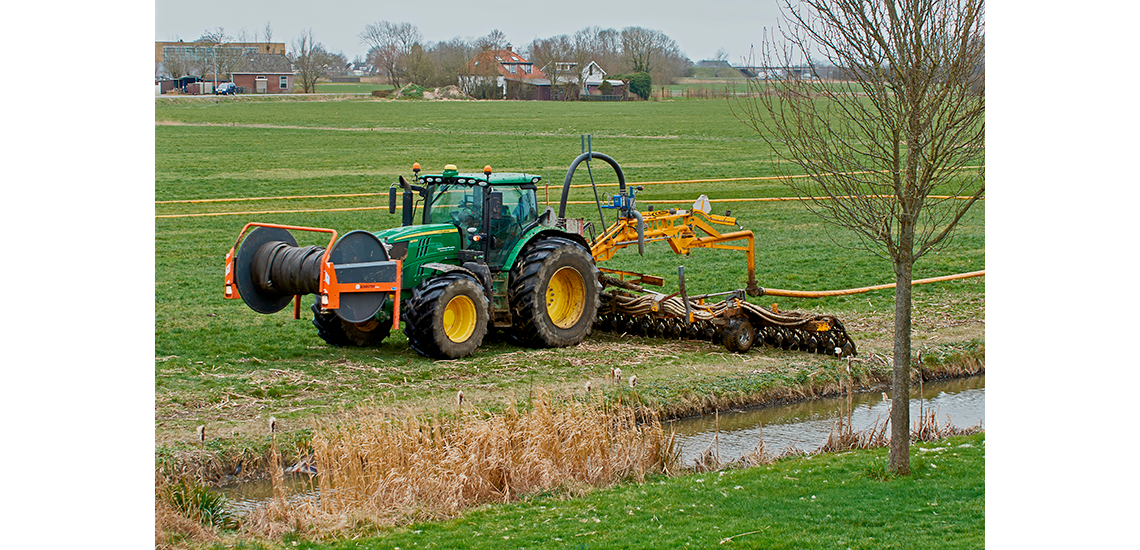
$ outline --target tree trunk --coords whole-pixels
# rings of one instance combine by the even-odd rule
[[[909,460],[910,421],[909,416],[909,385],[910,381],[912,281],[913,260],[904,251],[896,261],[895,269],[896,275],[894,322],[894,351],[890,418],[891,428],[889,463],[889,470],[898,475],[910,475]],[[904,249],[909,252],[909,247]]]

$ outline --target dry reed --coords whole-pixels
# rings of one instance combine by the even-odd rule
[[[969,435],[981,432],[980,426],[976,426],[967,428],[960,428],[953,426],[948,416],[945,426],[940,426],[936,419],[936,413],[932,412],[929,415],[920,413],[919,417],[912,423],[911,438],[914,441],[922,441],[927,442],[936,441],[948,437],[962,435]]]
[[[272,539],[280,538],[284,533],[301,533],[312,536],[339,526],[335,518],[328,517],[309,501],[287,501],[287,490],[284,478],[284,470],[275,435],[271,433],[270,458],[269,468],[273,497],[264,504],[250,512],[243,522],[243,527],[246,532],[253,533]]]
[[[564,489],[574,492],[588,486],[604,486],[623,480],[644,481],[646,474],[674,471],[678,458],[671,438],[664,433],[658,419],[638,422],[639,413],[628,407],[607,407],[601,402],[555,401],[542,389],[524,413],[512,401],[501,414],[462,410],[452,414],[362,414],[317,428],[312,441],[320,480],[320,507],[325,514],[344,516],[349,513],[383,523],[405,520],[436,519],[451,516],[468,507],[482,503],[510,501],[528,493]]]

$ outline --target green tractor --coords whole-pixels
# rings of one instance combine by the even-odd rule
[[[447,165],[441,174],[421,175],[416,163],[414,185],[401,176],[389,191],[389,213],[397,211],[397,198],[402,198],[402,226],[377,232],[353,231],[338,239],[334,230],[252,223],[247,225],[226,258],[225,298],[240,298],[259,313],[274,313],[295,301],[294,316],[300,318],[300,296],[316,293],[313,322],[321,339],[335,346],[371,346],[379,344],[402,321],[410,346],[421,355],[438,359],[453,359],[473,354],[491,329],[500,329],[515,343],[530,347],[561,347],[579,344],[589,333],[597,313],[602,287],[587,240],[579,232],[565,231],[566,221],[557,219],[551,207],[540,212],[536,192],[541,176],[523,173],[493,173],[489,166],[481,173],[459,173],[454,165]],[[332,235],[328,247],[298,247],[289,230],[326,232]]]

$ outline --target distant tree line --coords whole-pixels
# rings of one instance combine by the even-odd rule
[[[608,79],[620,79],[630,83],[630,92],[647,97],[652,83],[667,84],[687,75],[693,64],[681,51],[676,42],[662,31],[633,26],[620,29],[590,26],[573,33],[535,39],[515,50],[539,70],[545,69],[551,82],[570,81],[566,88],[582,89],[582,70],[593,60],[606,72]],[[395,87],[412,83],[427,87],[458,85],[465,66],[483,49],[504,50],[509,44],[506,35],[498,29],[478,38],[459,37],[437,42],[425,41],[416,24],[381,21],[367,25],[358,37],[369,48],[365,59],[354,59],[355,64],[370,64]],[[173,76],[217,74],[226,78],[239,66],[246,53],[227,45],[236,42],[271,42],[273,34],[270,24],[266,23],[263,36],[246,37],[244,30],[236,39],[219,28],[206,32],[196,41],[207,54],[194,57],[164,59],[164,72]],[[318,78],[345,74],[349,63],[344,54],[331,52],[315,39],[310,28],[290,42],[287,56],[298,74],[297,81],[301,92],[313,92]],[[488,76],[497,75],[495,67],[487,67]],[[480,90],[464,90],[477,96]],[[566,93],[567,98],[577,97],[577,93]]]
[[[627,27],[621,30],[591,26],[573,33],[535,39],[515,50],[553,81],[571,80],[581,89],[582,71],[592,60],[606,71],[609,79],[624,74],[644,73],[655,82],[672,83],[675,78],[687,75],[692,63],[681,51],[675,41],[661,31],[637,27]],[[497,29],[484,36],[476,38],[457,37],[441,42],[424,41],[419,29],[412,23],[380,21],[366,26],[359,38],[368,46],[367,62],[375,66],[396,88],[411,82],[426,87],[458,85],[465,65],[483,49],[504,50],[509,43],[504,33]]]

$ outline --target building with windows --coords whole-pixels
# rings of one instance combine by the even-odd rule
[[[232,71],[232,81],[245,93],[292,93],[294,88],[294,72],[288,58],[283,54],[276,54],[256,53],[244,57],[241,63]]]
[[[216,75],[226,78],[243,57],[255,54],[286,54],[286,47],[284,43],[244,42],[233,42],[218,45],[204,42],[179,42],[155,42],[155,54],[156,74],[166,74],[173,78],[177,78],[192,74],[199,76]]]
[[[536,92],[534,81],[546,79],[544,73],[534,67],[533,63],[523,58],[509,44],[502,50],[484,49],[465,65],[459,76],[459,84],[464,93],[479,98],[535,99]]]
[[[606,73],[595,61],[591,61],[579,72],[578,63],[557,61],[544,66],[542,70],[548,76],[558,75],[554,79],[537,82],[540,88],[537,99],[543,100],[556,99],[567,99],[564,95],[568,92],[573,93],[572,88],[577,88],[577,96],[603,96],[601,89],[602,82],[609,82],[612,89],[610,95],[616,94],[621,95],[624,84],[622,80],[606,80]]]

